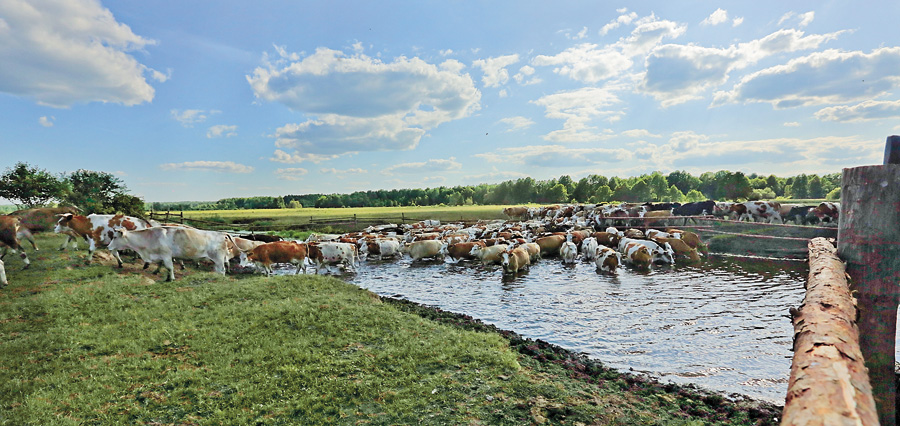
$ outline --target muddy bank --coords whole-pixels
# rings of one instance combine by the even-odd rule
[[[523,355],[543,363],[550,363],[560,366],[569,372],[570,376],[591,383],[602,383],[608,381],[620,383],[623,391],[635,394],[667,394],[680,401],[682,410],[690,416],[711,421],[726,421],[739,412],[743,412],[759,425],[778,425],[783,407],[767,402],[753,399],[744,395],[719,393],[706,390],[693,385],[683,385],[672,383],[662,383],[649,376],[617,371],[604,366],[601,362],[573,352],[539,339],[524,338],[513,331],[503,330],[467,315],[446,311],[436,307],[423,305],[403,299],[381,296],[381,300],[394,306],[403,311],[415,314],[427,319],[469,330],[499,334],[508,340],[511,347]],[[565,411],[563,407],[560,412],[563,416]]]

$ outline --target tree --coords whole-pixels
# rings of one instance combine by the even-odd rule
[[[722,179],[722,185],[719,192],[725,199],[732,200],[746,199],[749,198],[752,191],[750,181],[744,173],[740,172],[729,173]]]
[[[141,217],[145,216],[145,202],[139,197],[124,193],[119,193],[114,195],[112,199],[106,207],[106,212],[110,214],[122,214],[130,216]]]
[[[701,181],[700,179],[684,171],[673,171],[668,175],[666,179],[669,184],[677,187],[683,194],[695,189],[699,189]]]
[[[669,187],[666,177],[656,170],[648,177],[650,178],[646,180],[652,195],[643,201],[658,201],[667,195]]]
[[[826,195],[826,199],[829,200],[833,201],[835,200],[839,200],[841,195],[841,188],[837,187],[839,188],[835,188]]]
[[[66,201],[82,209],[85,214],[95,213],[106,214],[117,213],[113,201],[117,195],[126,194],[127,189],[120,179],[108,173],[80,169],[70,174],[67,178],[69,184],[68,189],[64,197]]]
[[[0,197],[6,198],[14,202],[19,208],[32,208],[44,206],[54,199],[61,200],[66,189],[66,183],[43,169],[39,169],[23,162],[19,162],[13,167],[8,169],[0,178]]]
[[[814,199],[824,198],[826,194],[821,180],[818,175],[813,175],[808,179],[807,186],[807,194],[809,198],[816,198]]]
[[[568,195],[567,191],[566,186],[560,183],[555,184],[557,185],[552,186],[549,190],[545,195],[549,202],[564,202],[568,201]]]
[[[801,175],[794,177],[791,187],[790,197],[794,199],[803,199],[808,198],[808,179],[805,174],[801,174]]]
[[[704,201],[708,199],[704,194],[697,190],[691,190],[686,194],[684,202],[700,202]]]

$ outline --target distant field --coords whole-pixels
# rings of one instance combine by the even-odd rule
[[[190,218],[208,220],[223,220],[228,223],[238,220],[264,221],[276,225],[300,223],[306,223],[316,219],[356,216],[361,219],[368,218],[379,218],[399,220],[401,216],[417,220],[434,219],[444,221],[506,219],[501,210],[509,206],[487,205],[475,206],[435,206],[413,207],[371,207],[349,208],[320,208],[230,210],[196,211],[184,211],[185,217]]]

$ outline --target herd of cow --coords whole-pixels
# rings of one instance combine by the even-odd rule
[[[174,260],[210,260],[216,272],[224,274],[232,258],[245,267],[251,265],[267,275],[273,274],[272,264],[292,264],[305,273],[308,264],[315,265],[317,274],[335,266],[353,271],[362,258],[395,258],[406,254],[415,261],[426,259],[474,260],[502,265],[504,273],[516,273],[540,258],[559,257],[563,263],[574,263],[578,258],[595,263],[599,271],[615,272],[623,261],[639,269],[648,269],[654,263],[674,263],[677,257],[697,262],[704,247],[695,233],[672,228],[620,231],[630,226],[642,225],[663,227],[684,224],[692,217],[710,215],[741,220],[761,220],[769,222],[836,223],[840,206],[835,203],[822,203],[816,206],[783,205],[773,201],[749,201],[741,204],[706,201],[695,203],[661,203],[597,205],[558,205],[538,207],[510,207],[502,211],[514,221],[494,221],[467,226],[426,221],[409,225],[385,225],[343,235],[312,235],[305,241],[278,241],[278,237],[258,236],[253,239],[216,231],[202,230],[179,224],[165,224],[122,215],[79,215],[77,209],[70,207],[30,209],[0,216],[0,246],[19,252],[26,268],[31,264],[20,241],[27,241],[37,250],[32,234],[51,230],[68,236],[61,250],[81,239],[88,244],[88,263],[96,249],[107,248],[121,268],[120,250],[132,250],[144,261],[144,268],[155,262],[168,270],[168,281],[174,280]],[[8,283],[3,262],[0,255],[0,288]]]
[[[690,219],[696,221],[696,216],[710,216],[741,221],[761,221],[771,223],[794,223],[800,225],[837,224],[841,205],[835,202],[823,202],[816,205],[784,204],[774,201],[720,202],[708,200],[703,202],[679,203],[636,203],[573,205],[556,205],[536,207],[510,207],[502,210],[509,218],[553,220],[557,223],[567,223],[579,226],[602,226],[614,223],[638,225],[645,224],[687,224]]]

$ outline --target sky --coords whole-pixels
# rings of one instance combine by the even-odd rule
[[[848,167],[881,164],[887,136],[900,133],[900,38],[895,31],[900,1],[794,1],[630,1],[321,1],[0,0],[0,170],[22,161],[55,174],[85,169],[112,173],[144,201],[213,201],[224,198],[496,183],[527,176],[540,180],[569,175],[576,179],[591,174],[622,177],[684,169],[693,174],[722,170],[785,176],[834,173]]]

